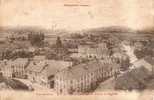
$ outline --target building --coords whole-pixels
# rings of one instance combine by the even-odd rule
[[[13,72],[11,66],[11,61],[7,60],[4,60],[0,62],[0,72],[2,76],[8,78],[12,78],[12,74]]]
[[[87,92],[92,90],[96,88],[97,84],[98,84],[102,81],[117,74],[118,74],[120,67],[118,64],[114,63],[111,59],[105,60],[95,60],[97,59],[90,61],[86,63],[84,63],[71,67],[68,68],[63,70],[63,71],[58,72],[55,77],[55,89],[58,95],[59,94],[78,94],[83,92]]]
[[[1,72],[4,77],[12,78],[16,77],[17,78],[26,78],[26,74],[25,70],[29,63],[29,62],[28,58],[18,58],[14,60],[5,60],[1,61],[1,65],[0,63],[1,67]]]
[[[71,64],[72,63],[63,61],[49,60],[45,60],[39,61],[38,58],[35,62],[35,60],[31,61],[29,65],[26,70],[28,78],[31,82],[36,83],[37,83],[44,86],[49,88],[53,88],[54,84],[54,75],[59,71],[63,69],[69,67],[67,66],[71,66]]]
[[[130,65],[130,61],[129,56],[122,52],[121,53],[119,52],[115,52],[114,54],[113,52],[112,58],[115,59],[116,62],[121,65],[121,69],[123,70],[127,70],[128,69]]]
[[[78,48],[78,56],[77,57],[85,58],[92,59],[94,58],[101,59],[108,57],[110,52],[109,51],[107,47],[107,44],[105,43],[101,43],[97,45],[86,45],[88,44],[84,45],[79,45]]]
[[[150,74],[154,74],[154,57],[147,56],[143,58],[138,60],[137,61],[133,63],[132,68],[137,68],[143,66],[148,70]]]
[[[28,66],[30,62],[28,58],[17,58],[16,60],[12,61],[11,65],[12,63],[11,68],[12,66],[12,77],[21,78],[27,78],[26,71],[25,70]]]
[[[24,40],[28,40],[28,36],[29,35],[25,34],[20,33],[22,34],[16,33],[12,33],[10,34],[6,37],[10,40],[18,40],[23,41]]]

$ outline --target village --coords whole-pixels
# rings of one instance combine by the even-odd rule
[[[146,88],[146,82],[150,82],[148,80],[152,79],[154,72],[154,50],[152,42],[148,39],[144,38],[134,39],[121,39],[108,33],[94,34],[91,33],[85,34],[86,33],[80,34],[81,33],[70,35],[64,38],[63,36],[55,36],[52,43],[46,40],[47,36],[40,32],[33,33],[29,32],[30,33],[18,34],[12,34],[5,37],[0,41],[0,76],[1,78],[0,89],[7,88],[12,89],[20,88],[22,91],[22,87],[27,88],[28,91],[36,91],[37,87],[33,84],[36,84],[40,86],[50,90],[56,94],[60,95],[89,93],[97,90],[101,90],[97,88],[102,86],[100,85],[104,83],[108,80],[113,79],[116,85],[113,89],[118,90],[130,90],[137,89],[141,90]],[[14,81],[20,83],[24,85],[14,86],[10,83],[13,82],[15,85]]]

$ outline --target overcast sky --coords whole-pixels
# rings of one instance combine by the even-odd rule
[[[137,29],[140,29],[144,27],[148,27],[153,26],[154,22],[154,9],[153,5],[154,0],[1,0],[0,11],[0,25],[3,26],[37,26],[45,28],[50,28],[54,27],[57,29],[78,30],[82,29],[99,27],[110,26],[116,26],[114,25],[122,26],[126,26]],[[89,5],[87,6],[63,6],[66,4],[80,4]]]

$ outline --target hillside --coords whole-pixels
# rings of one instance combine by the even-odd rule
[[[64,38],[66,38],[68,35],[73,34],[92,34],[96,35],[107,34],[115,36],[119,38],[120,40],[120,38],[125,39],[130,39],[135,37],[135,38],[139,37],[140,39],[140,37],[145,38],[154,37],[154,34],[151,33],[154,33],[154,29],[153,27],[140,30],[134,30],[130,28],[121,26],[111,26],[109,27],[100,27],[96,28],[88,29],[77,31],[70,31],[62,29],[54,29],[56,30],[50,29],[45,29],[38,27],[0,27],[0,30],[1,38],[7,34],[11,34],[9,33],[15,34],[13,33],[20,34],[37,33],[41,33],[45,34],[45,37],[48,38],[54,38],[58,36],[60,36]]]

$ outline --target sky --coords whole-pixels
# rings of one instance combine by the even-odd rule
[[[11,26],[15,27],[26,26],[34,26],[41,27],[49,29],[59,29],[76,30],[80,30],[82,29],[93,28],[111,26],[124,26],[129,27],[135,29],[140,29],[150,27],[154,25],[154,0],[0,0],[0,26]],[[89,5],[87,6],[64,6],[69,4],[84,5]]]

